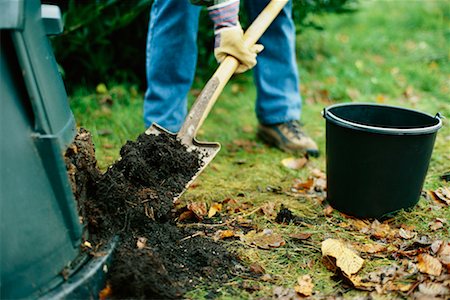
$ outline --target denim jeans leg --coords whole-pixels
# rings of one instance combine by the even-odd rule
[[[199,18],[201,7],[190,4],[189,0],[154,0],[151,10],[147,41],[146,58],[146,65],[147,87],[144,100],[144,121],[147,128],[154,122],[173,132],[177,132],[181,126],[187,113],[187,95],[194,78],[197,59],[197,37]]]
[[[265,48],[258,56],[257,60],[258,62],[254,70],[254,77],[257,89],[256,109],[256,114],[260,123],[267,125],[285,122],[299,119],[301,111],[301,98],[299,88],[299,81],[298,68],[296,60],[295,45],[295,25],[292,18],[292,0],[284,7],[284,9],[269,27],[259,41]],[[269,1],[267,0],[245,0],[247,11],[251,21],[259,14]]]

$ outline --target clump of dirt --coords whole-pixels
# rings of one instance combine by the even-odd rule
[[[222,281],[229,277],[237,261],[236,257],[228,252],[222,245],[189,229],[177,227],[172,215],[173,198],[183,190],[187,182],[194,176],[201,166],[199,153],[189,151],[172,136],[165,134],[156,136],[143,134],[139,136],[135,142],[129,141],[120,150],[121,158],[102,175],[96,170],[93,144],[88,145],[86,135],[87,131],[80,131],[74,143],[76,151],[68,151],[67,158],[69,174],[73,173],[75,193],[89,232],[89,240],[95,250],[105,244],[115,235],[120,235],[120,242],[115,252],[108,278],[115,298],[177,298],[203,280],[214,281]],[[84,155],[92,158],[79,158]]]
[[[301,225],[305,223],[311,223],[311,220],[304,218],[298,216],[292,213],[291,209],[286,208],[282,205],[275,219],[276,222],[282,224],[289,224],[291,223],[297,225]]]

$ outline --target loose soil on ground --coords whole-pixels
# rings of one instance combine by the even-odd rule
[[[136,141],[128,141],[120,151],[121,158],[102,175],[96,165],[95,152],[90,133],[81,128],[74,142],[68,149],[66,155],[66,163],[74,194],[79,204],[79,213],[87,229],[86,240],[90,246],[85,249],[95,256],[114,236],[119,236],[119,241],[108,276],[108,282],[111,288],[111,298],[178,298],[204,280],[208,282],[219,282],[229,279],[238,264],[237,258],[226,250],[221,244],[195,233],[192,229],[177,227],[173,207],[173,198],[182,191],[201,166],[200,153],[190,152],[173,137],[163,134],[157,136],[144,134],[140,135]]]

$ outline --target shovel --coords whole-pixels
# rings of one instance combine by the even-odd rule
[[[174,201],[177,200],[212,160],[219,151],[221,146],[216,142],[201,142],[196,140],[196,134],[216,101],[221,93],[224,87],[235,72],[239,65],[239,61],[235,58],[231,56],[227,56],[222,62],[212,77],[207,83],[190,110],[179,132],[175,134],[154,123],[144,132],[149,135],[158,135],[162,133],[170,135],[178,140],[187,147],[188,151],[195,151],[200,154],[201,166],[195,174],[180,193],[174,197]],[[249,47],[255,44],[286,4],[289,0],[272,0],[257,17],[244,34],[244,46]]]

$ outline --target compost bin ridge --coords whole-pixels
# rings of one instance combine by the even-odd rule
[[[190,151],[175,138],[167,134],[153,135],[141,134],[136,141],[127,141],[120,151],[121,158],[102,174],[96,166],[95,152],[90,133],[84,129],[80,129],[74,141],[66,153],[66,163],[74,194],[78,202],[79,212],[89,234],[87,238],[92,245],[91,254],[95,255],[115,235],[120,235],[120,242],[114,254],[113,262],[107,277],[112,291],[111,298],[178,298],[204,280],[211,282],[220,282],[228,279],[237,264],[237,258],[226,250],[223,245],[208,238],[200,236],[191,237],[194,230],[177,226],[172,215],[174,196],[180,193],[202,166],[200,154],[195,151]]]

